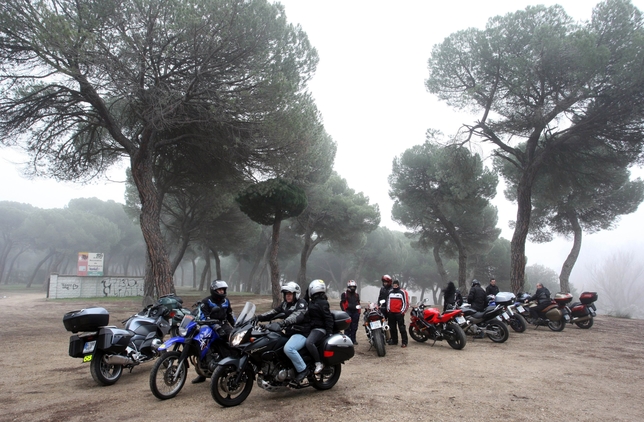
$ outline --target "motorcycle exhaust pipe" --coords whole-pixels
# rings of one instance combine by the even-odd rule
[[[110,355],[105,358],[106,363],[110,365],[123,365],[121,366],[129,365],[133,365],[134,361],[130,358],[125,356],[117,355]]]
[[[575,323],[580,322],[586,321],[591,319],[591,317],[589,316],[584,316],[586,317],[573,318],[573,320],[571,322]]]

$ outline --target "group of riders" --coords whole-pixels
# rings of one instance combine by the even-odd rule
[[[284,347],[284,352],[292,362],[297,372],[295,382],[301,382],[310,374],[299,352],[304,346],[315,361],[314,373],[319,374],[324,368],[318,348],[324,338],[333,334],[334,321],[326,293],[327,289],[323,280],[317,279],[311,282],[302,298],[300,286],[294,282],[287,282],[281,289],[283,300],[280,305],[258,316],[258,321],[271,321],[276,318],[281,318],[281,322],[271,323],[267,328],[276,331],[284,331],[289,338]],[[388,320],[391,329],[389,345],[397,345],[399,330],[403,349],[408,346],[408,338],[404,321],[405,313],[409,307],[409,297],[407,291],[401,288],[399,282],[388,275],[382,275],[382,286],[379,293],[378,302],[383,313]],[[227,339],[232,331],[235,319],[231,305],[227,295],[228,284],[222,280],[213,280],[210,287],[210,295],[201,301],[202,310],[207,317],[221,321],[220,336]],[[348,280],[346,291],[341,294],[339,307],[351,317],[351,324],[344,333],[357,346],[356,335],[361,309],[357,283],[353,280]],[[490,294],[499,293],[493,278],[485,291],[481,286],[479,281],[474,279],[467,300],[473,308],[482,311],[486,305],[487,290],[491,290]],[[538,282],[536,293],[527,300],[538,300],[538,306],[529,309],[531,313],[537,319],[538,313],[550,303],[550,291]],[[451,309],[463,303],[463,299],[453,282],[449,282],[444,292],[444,309]],[[206,377],[200,375],[191,382],[196,383],[204,382]]]

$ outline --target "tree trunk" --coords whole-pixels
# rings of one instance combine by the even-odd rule
[[[148,264],[144,282],[146,291],[154,291],[156,297],[169,294],[175,292],[172,274],[172,269],[160,226],[160,217],[162,197],[155,186],[153,170],[153,151],[148,151],[149,145],[143,142],[141,147],[131,158],[131,171],[134,182],[138,190],[141,206],[140,223],[142,232],[147,248]]]
[[[210,250],[206,247],[203,248],[204,252],[204,259],[205,263],[204,267],[202,271],[199,288],[199,291],[203,291],[204,289],[205,282],[206,278],[210,272]]]
[[[219,254],[218,256],[218,252],[215,248],[211,248],[215,261],[216,277],[219,280],[223,280],[221,269],[221,262]]]
[[[433,251],[433,255],[437,268],[437,270],[441,278],[443,284],[446,285],[449,281],[447,272],[444,267],[444,265],[440,256],[440,249],[442,246],[442,241],[434,243]]]
[[[171,274],[174,275],[182,260],[189,245],[189,236],[183,236],[181,243],[176,255],[171,264]]]
[[[2,249],[0,253],[0,284],[3,280],[5,271],[6,264],[8,257],[13,245],[13,242],[9,239],[5,239],[5,241]]]
[[[29,249],[28,247],[22,247],[11,260],[10,264],[6,273],[4,284],[9,284],[11,272],[12,272],[14,265],[20,255]]]
[[[196,290],[197,284],[197,272],[196,257],[192,257],[194,258],[191,258],[192,268],[192,285]]]
[[[270,256],[269,262],[271,278],[270,276],[273,300],[272,304],[275,309],[281,302],[281,292],[279,264],[278,260],[279,242],[279,238],[281,223],[281,217],[280,212],[276,213],[275,221],[273,225]]]
[[[317,245],[322,242],[322,238],[318,236],[314,242],[311,238],[312,236],[312,230],[307,226],[306,232],[304,236],[304,244],[301,252],[300,259],[300,267],[298,273],[297,280],[298,284],[302,287],[307,285],[307,279],[306,275],[307,269],[307,263],[310,256],[312,252]]]
[[[573,228],[573,245],[571,250],[562,267],[559,278],[560,282],[560,290],[565,293],[570,293],[569,278],[580,252],[582,240],[582,230],[577,216],[575,212],[571,212],[568,216],[568,220]]]
[[[41,266],[48,260],[57,252],[55,251],[50,251],[38,264],[34,270],[26,286],[26,288],[30,288]]]
[[[525,249],[525,245],[527,238],[531,213],[531,183],[529,183],[527,176],[524,171],[517,188],[517,216],[515,228],[511,242],[511,275],[510,279],[512,292],[517,295],[519,291],[523,291],[525,279],[525,268],[526,262]]]

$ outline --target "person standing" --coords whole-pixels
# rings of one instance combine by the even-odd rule
[[[379,293],[377,306],[379,306],[385,318],[388,318],[386,307],[386,303],[388,299],[389,294],[392,288],[392,280],[391,276],[387,275],[383,275],[381,279],[382,283],[382,286]]]
[[[407,332],[405,328],[404,317],[409,305],[409,297],[407,291],[400,288],[400,284],[398,280],[393,280],[392,284],[392,288],[389,293],[387,301],[388,321],[391,333],[391,338],[387,343],[391,345],[397,345],[398,341],[398,329],[400,332],[402,343],[402,348],[407,348],[408,340]]]
[[[457,308],[456,307],[456,288],[454,283],[451,280],[447,285],[443,292],[443,312]]]
[[[496,282],[495,278],[491,278],[489,284],[486,288],[486,295],[492,295],[496,296],[499,292],[499,288],[496,284]]]
[[[342,310],[348,313],[351,318],[351,323],[349,327],[344,333],[350,338],[354,345],[358,344],[356,337],[357,329],[361,312],[360,297],[357,291],[357,283],[353,280],[348,280],[346,291],[341,294],[340,306]]]
[[[484,311],[487,303],[486,298],[486,293],[480,285],[480,282],[475,279],[472,282],[472,287],[468,295],[468,302],[474,310],[481,312]]]

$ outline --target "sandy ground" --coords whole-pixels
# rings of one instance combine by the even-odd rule
[[[599,315],[590,331],[568,325],[562,333],[551,332],[547,327],[530,328],[523,334],[512,332],[505,344],[494,344],[488,339],[469,339],[462,351],[453,350],[446,342],[418,344],[411,339],[408,349],[388,345],[386,357],[380,358],[369,347],[363,330],[359,334],[355,357],[345,364],[338,384],[328,392],[308,389],[270,393],[255,385],[248,399],[238,407],[222,408],[211,399],[208,383],[193,385],[188,382],[175,399],[159,401],[149,391],[149,371],[154,363],[146,363],[123,375],[114,386],[100,387],[91,378],[88,365],[68,356],[69,335],[61,322],[65,312],[91,306],[103,306],[111,312],[110,323],[117,324],[140,309],[140,300],[103,301],[97,300],[46,300],[42,292],[0,292],[3,317],[0,326],[0,360],[2,368],[0,379],[0,421],[85,421],[95,418],[123,421],[164,420],[191,421],[217,420],[228,421],[361,421],[374,419],[392,421],[518,420],[523,421],[566,420],[589,421],[640,421],[644,414],[644,321],[617,319]],[[232,301],[237,313],[249,297],[232,296]],[[269,302],[266,298],[250,297],[258,303],[258,310],[266,310]],[[202,295],[195,293],[185,301],[190,303]]]

